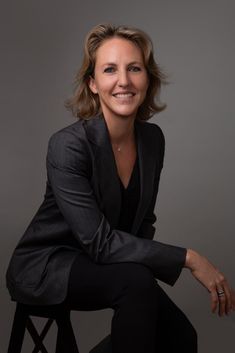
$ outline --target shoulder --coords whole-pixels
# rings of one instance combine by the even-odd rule
[[[143,135],[144,143],[149,145],[149,150],[153,151],[150,153],[155,153],[159,156],[160,160],[160,169],[162,169],[163,165],[164,158],[165,152],[165,139],[164,134],[160,126],[155,123],[151,122],[151,123],[147,121],[148,122],[140,122],[141,125],[140,130],[143,131]]]
[[[141,130],[142,130],[145,137],[151,140],[153,140],[159,145],[165,145],[165,137],[163,132],[160,126],[155,123],[147,121],[143,122],[138,122],[139,125]]]
[[[83,121],[81,120],[79,120],[53,133],[49,139],[49,145],[51,145],[55,144],[59,142],[61,143],[62,142],[66,143],[74,140],[78,140],[82,138],[84,133],[83,125]]]
[[[58,167],[68,167],[76,170],[77,165],[87,161],[87,153],[88,151],[86,137],[83,125],[85,120],[79,120],[74,123],[67,126],[53,133],[49,139],[48,145],[47,156],[47,162],[51,165]]]

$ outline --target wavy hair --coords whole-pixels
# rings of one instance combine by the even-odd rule
[[[137,120],[149,120],[154,114],[162,111],[166,108],[166,104],[161,103],[160,98],[160,92],[162,84],[167,84],[167,76],[160,68],[154,59],[153,46],[151,39],[145,32],[137,28],[125,26],[115,26],[111,24],[99,24],[90,30],[85,38],[83,62],[79,70],[75,75],[73,96],[65,101],[65,107],[76,117],[83,119],[89,119],[102,112],[101,111],[99,96],[90,91],[89,82],[90,76],[94,77],[94,73],[96,58],[96,52],[97,50],[105,40],[115,37],[123,38],[129,40],[139,47],[142,53],[149,80],[149,84],[145,99],[138,109],[137,116]]]

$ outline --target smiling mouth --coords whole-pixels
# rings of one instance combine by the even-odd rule
[[[117,98],[123,98],[121,99],[125,98],[123,99],[128,98],[133,98],[131,97],[135,96],[135,94],[131,92],[127,92],[129,93],[117,93],[112,95]]]

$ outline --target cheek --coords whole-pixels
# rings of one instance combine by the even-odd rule
[[[149,85],[149,78],[146,74],[145,80],[145,84],[144,87],[145,85],[145,89],[147,92]]]
[[[148,78],[146,77],[142,77],[138,82],[138,86],[140,90],[144,93],[146,93],[148,88],[149,82]]]
[[[146,97],[149,84],[149,83],[148,79],[143,79],[141,83],[141,89],[140,87],[141,95],[141,104],[145,101]]]
[[[99,91],[101,95],[104,94],[108,94],[112,88],[113,86],[112,82],[113,81],[104,79],[100,81],[99,84],[98,89],[99,87]]]
[[[143,96],[145,97],[147,93],[148,88],[148,84],[146,81],[143,85],[142,83],[141,91]]]

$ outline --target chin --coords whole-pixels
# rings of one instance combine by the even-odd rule
[[[115,114],[118,115],[125,117],[129,117],[137,114],[138,109],[122,109],[114,111]]]

